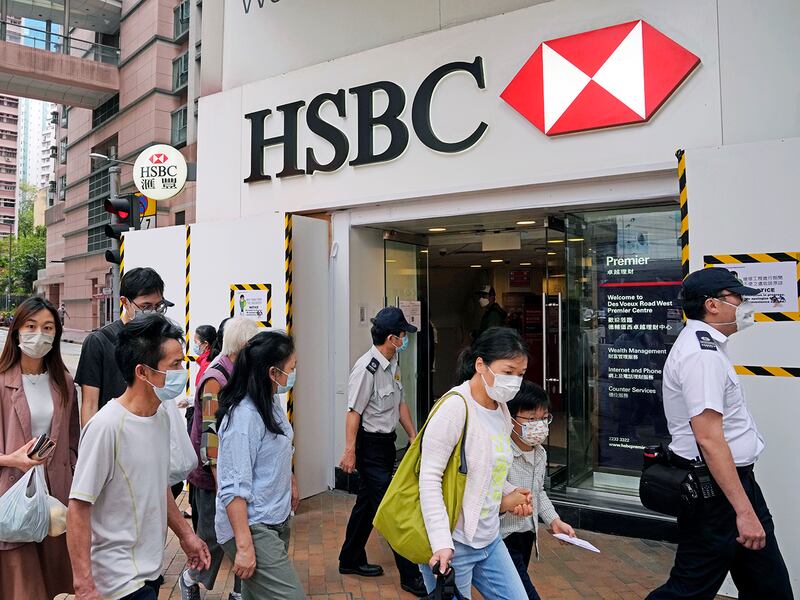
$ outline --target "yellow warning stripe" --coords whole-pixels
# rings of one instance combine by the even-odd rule
[[[286,321],[286,331],[290,336],[292,331],[292,321],[293,317],[292,310],[293,277],[292,240],[292,215],[286,212],[285,219],[285,239],[284,243],[285,249],[285,299]],[[287,395],[287,416],[290,423],[293,424],[294,406],[293,392],[290,389]]]
[[[735,370],[739,375],[758,376],[787,377],[800,378],[800,367],[757,366],[736,365]]]
[[[186,368],[189,369],[190,365],[197,358],[189,356],[191,347],[190,338],[190,281],[191,259],[191,226],[187,225],[185,228],[185,350]],[[186,393],[188,398],[190,391],[190,386],[191,376],[186,381]]]
[[[686,167],[685,154],[684,150],[680,149],[676,151],[676,157],[678,161],[679,197],[681,221],[680,232],[682,273],[684,278],[688,276],[690,268],[689,237],[688,202],[688,198],[686,182]]]

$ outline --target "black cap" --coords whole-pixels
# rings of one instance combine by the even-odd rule
[[[162,301],[167,308],[175,306],[175,304],[165,298],[162,298]]]
[[[373,324],[384,329],[392,331],[404,331],[410,333],[416,333],[418,328],[408,323],[401,309],[396,307],[387,307],[380,310],[375,317],[370,320]]]
[[[721,291],[726,290],[742,296],[753,296],[759,294],[761,290],[745,286],[742,281],[726,268],[712,268],[700,269],[688,275],[684,281],[682,290],[684,297],[715,296]]]

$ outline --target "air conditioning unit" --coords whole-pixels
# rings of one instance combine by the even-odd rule
[[[49,181],[49,191],[54,192],[56,191],[57,187],[56,181]]]
[[[56,159],[58,156],[58,146],[52,145],[54,146],[50,146],[50,158]]]
[[[54,125],[58,125],[59,121],[59,115],[58,111],[53,111],[52,110],[51,115],[50,123]]]

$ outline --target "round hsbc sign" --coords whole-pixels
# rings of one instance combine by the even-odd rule
[[[156,200],[165,200],[174,196],[182,190],[186,182],[188,173],[187,164],[182,154],[174,147],[164,144],[158,144],[146,148],[136,159],[133,169],[133,178],[135,186],[144,196]]]

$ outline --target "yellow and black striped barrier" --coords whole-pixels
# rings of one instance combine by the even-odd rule
[[[190,273],[191,251],[191,226],[187,225],[185,228],[185,318],[185,334],[186,348],[185,346],[186,366],[188,371],[190,363],[196,360],[196,357],[190,356],[191,345],[190,341],[191,337],[190,328]],[[186,389],[187,397],[190,392],[190,378],[187,378]]]
[[[758,376],[783,377],[800,377],[800,367],[757,366],[736,365],[735,370],[739,375]]]
[[[250,284],[230,284],[230,298],[229,305],[230,317],[234,317],[236,313],[235,296],[237,292],[248,291],[265,291],[267,298],[265,319],[257,320],[256,323],[261,327],[272,327],[272,305],[271,284],[255,283]]]
[[[285,299],[286,321],[286,332],[291,335],[292,329],[292,304],[293,282],[292,237],[292,215],[286,212],[285,219]],[[293,424],[293,394],[291,389],[287,394],[287,416],[290,424]]]
[[[759,253],[716,255],[704,255],[704,267],[736,265],[741,264],[766,263],[791,262],[796,263],[796,291],[800,303],[800,252],[786,252],[782,253]],[[764,312],[756,312],[755,317],[756,322],[777,322],[800,321],[800,312],[777,312],[768,311]]]
[[[680,230],[682,275],[685,279],[690,272],[689,253],[689,235],[688,212],[688,201],[686,185],[685,151],[680,149],[675,153],[678,161],[679,192],[681,224]]]

